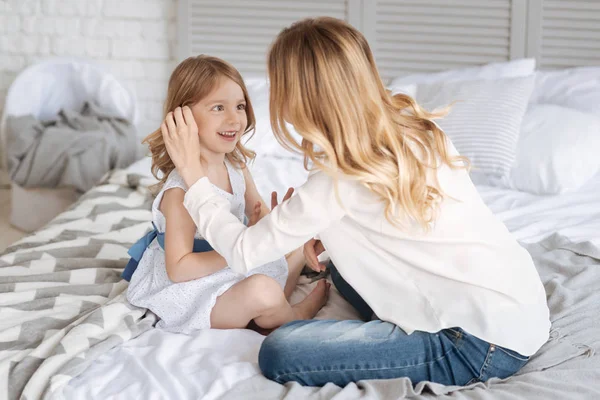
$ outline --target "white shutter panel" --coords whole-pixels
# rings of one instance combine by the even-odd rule
[[[278,33],[285,27],[296,21],[307,17],[330,16],[347,20],[347,9],[346,0],[297,1],[293,0],[230,0],[223,2],[204,0],[184,0],[179,13],[180,19],[184,21],[180,26],[180,59],[193,55],[208,54],[222,58],[231,63],[245,76],[264,76],[266,72],[266,57],[268,48]]]
[[[600,1],[596,0],[543,0],[542,5],[540,56],[539,67],[546,69],[562,68],[578,66],[600,66]]]
[[[386,79],[414,72],[427,72],[507,60],[511,57],[511,0],[395,0],[378,0],[375,5],[375,16],[374,37],[371,42],[382,77]]]

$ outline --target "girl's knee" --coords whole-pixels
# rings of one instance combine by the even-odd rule
[[[269,276],[262,274],[258,274],[251,275],[244,279],[244,281],[248,285],[255,289],[262,290],[266,290],[271,289],[274,285],[279,286],[275,280]]]
[[[283,290],[278,282],[274,279],[268,276],[260,274],[255,274],[245,279],[245,284],[250,292],[250,297],[254,303],[261,309],[266,309],[278,306],[283,302],[286,301],[283,292]]]

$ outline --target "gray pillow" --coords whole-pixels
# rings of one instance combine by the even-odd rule
[[[421,106],[428,110],[443,108],[456,101],[447,116],[436,121],[452,141],[460,154],[466,156],[471,160],[473,172],[499,177],[508,175],[515,159],[521,124],[531,95],[534,83],[534,75],[525,77],[485,80],[431,83],[417,85],[416,100]]]

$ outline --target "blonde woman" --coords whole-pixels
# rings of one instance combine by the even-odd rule
[[[252,227],[246,227],[230,214],[228,206],[213,189],[206,171],[199,161],[205,149],[199,144],[193,125],[171,122],[165,134],[167,150],[189,188],[183,202],[202,234],[237,272],[245,273],[303,244],[308,263],[314,270],[322,270],[315,256],[325,248],[332,259],[332,279],[337,288],[361,313],[365,321],[295,321],[278,328],[264,340],[258,362],[265,376],[278,382],[296,381],[305,385],[323,385],[330,381],[341,386],[364,379],[409,378],[414,382],[431,381],[448,385],[465,385],[494,377],[505,378],[517,372],[548,338],[550,323],[544,288],[530,256],[483,203],[469,177],[466,162],[431,118],[407,95],[392,96],[383,86],[369,46],[362,34],[344,22],[327,17],[300,21],[280,33],[270,49],[268,60],[271,124],[278,141],[303,153],[315,166],[306,183],[289,199]],[[295,143],[285,124],[290,122],[302,137],[301,143]]]
[[[129,251],[132,257],[122,276],[130,282],[126,296],[131,304],[149,309],[160,317],[157,326],[169,331],[187,333],[197,330],[211,328],[223,329],[252,327],[260,331],[272,329],[292,320],[312,318],[326,302],[329,285],[323,279],[308,297],[292,307],[287,300],[294,288],[301,270],[305,263],[301,245],[286,258],[277,257],[250,271],[242,273],[229,267],[228,262],[203,239],[182,203],[187,187],[167,153],[162,133],[160,128],[146,138],[152,157],[153,174],[160,180],[160,190],[153,203],[152,210],[154,228]],[[248,217],[250,227],[269,212],[261,198],[245,163],[254,157],[254,153],[244,147],[240,141],[242,136],[250,133],[254,127],[254,115],[243,80],[235,68],[219,58],[202,55],[188,58],[176,67],[170,78],[165,108],[171,116],[174,109],[178,122],[183,116],[180,106],[186,106],[185,118],[188,124],[194,123],[196,139],[203,147],[202,157],[198,159],[211,181],[210,188],[223,202],[231,216],[241,223]],[[289,190],[284,199],[292,195]]]

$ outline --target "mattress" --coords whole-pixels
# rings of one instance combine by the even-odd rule
[[[407,379],[363,381],[342,388],[329,384],[322,388],[307,388],[292,382],[282,386],[261,376],[256,357],[264,336],[249,330],[207,330],[188,335],[170,333],[154,328],[156,317],[150,312],[130,306],[123,297],[127,284],[118,277],[128,258],[125,251],[149,228],[151,196],[147,189],[153,182],[148,173],[148,159],[125,170],[115,172],[47,226],[9,247],[0,257],[0,327],[0,393],[16,398],[21,394],[29,398],[75,399],[112,398],[176,399],[197,398],[265,399],[270,398],[389,398],[532,399],[600,399],[600,358],[596,354],[600,344],[600,242],[600,175],[579,192],[551,197],[536,196],[514,191],[483,186],[478,188],[485,202],[531,254],[547,290],[553,324],[551,339],[517,375],[505,381],[494,380],[465,387],[448,387],[425,382],[413,387]],[[252,172],[260,193],[267,201],[273,189],[283,194],[288,186],[300,186],[307,176],[298,160],[265,156],[256,160]],[[358,315],[332,287],[331,299],[316,317],[323,319],[354,319]],[[304,275],[292,297],[293,303],[308,294],[314,284]]]

